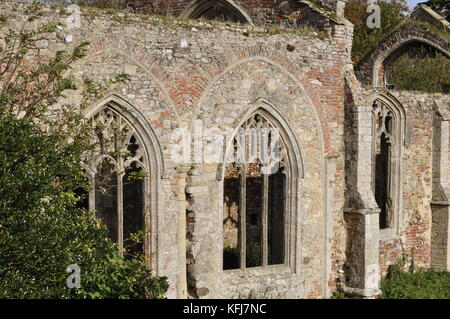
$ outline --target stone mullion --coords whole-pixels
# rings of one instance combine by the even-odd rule
[[[240,207],[239,221],[240,227],[239,226],[240,236],[239,240],[240,254],[240,268],[245,270],[246,266],[246,182],[247,168],[244,164],[244,168],[242,169],[242,173],[240,181],[241,181]]]
[[[262,210],[262,217],[261,215],[262,231],[261,237],[262,245],[262,266],[267,266],[268,262],[268,178],[269,174],[264,174],[263,177],[263,187]]]
[[[371,154],[372,166],[371,164],[372,177],[376,176],[376,165],[375,167],[376,159],[376,148],[378,140],[378,129],[376,124],[376,120],[377,114],[373,112],[372,125],[372,136],[373,138],[371,148]],[[374,195],[375,193],[375,178],[371,178],[371,188]]]
[[[125,175],[125,165],[123,155],[122,143],[121,138],[123,138],[122,134],[124,134],[122,130],[122,119],[120,116],[117,121],[117,127],[115,128],[119,130],[115,132],[114,137],[114,145],[116,150],[120,150],[118,154],[116,154],[117,158],[117,164],[118,168],[117,177],[117,189],[116,187],[117,195],[117,217],[118,241],[120,254],[123,256],[124,252],[124,248],[123,221],[123,184],[123,178]]]
[[[179,299],[183,299],[187,298],[187,276],[186,278],[187,270],[187,248],[186,231],[187,233],[186,211],[188,207],[188,203],[186,197],[187,175],[191,167],[187,165],[185,166],[181,166],[176,169],[177,173],[176,177],[177,181],[177,199],[178,203],[177,226],[177,233],[176,237],[178,253],[178,267],[179,271],[177,277],[177,296]]]
[[[89,191],[89,204],[88,202],[89,211],[93,211],[96,209],[95,196],[95,191],[96,193],[95,187],[96,189],[95,180],[95,174],[93,174],[90,179],[91,183],[94,187]]]
[[[125,174],[121,173],[117,175],[117,216],[118,216],[117,220],[118,241],[120,254],[123,255],[123,201],[123,177],[124,175]]]

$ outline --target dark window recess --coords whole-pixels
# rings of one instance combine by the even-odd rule
[[[263,176],[260,172],[260,167],[256,164],[250,164],[248,169],[246,181],[246,212],[247,216],[246,231],[246,267],[256,267],[262,265],[262,245],[261,241],[262,237],[262,223],[261,219],[263,199]],[[255,223],[252,223],[252,218],[254,218]]]
[[[236,269],[240,267],[240,226],[240,206],[241,178],[236,167],[230,166],[224,180],[224,209],[223,232],[224,243],[223,258],[223,270],[232,269]]]
[[[286,179],[282,168],[280,168],[277,173],[270,175],[268,179],[269,183],[268,200],[269,205],[268,214],[268,264],[271,265],[284,263],[285,228],[284,224],[285,218],[285,197]]]
[[[250,222],[252,226],[257,226],[258,224],[258,215],[256,214],[251,214]]]
[[[140,178],[136,178],[133,173],[142,173],[142,169],[138,168],[133,164],[127,171],[124,177],[123,186],[123,207],[124,211],[123,216],[124,247],[125,251],[123,257],[128,258],[143,253],[143,245],[144,235],[143,231],[144,227],[144,223],[143,180]],[[137,234],[137,241],[132,239],[132,234]]]
[[[83,187],[79,187],[74,190],[75,195],[80,199],[76,204],[76,208],[81,209],[89,210],[89,195],[88,191],[84,188]]]
[[[118,242],[118,226],[117,203],[117,176],[114,170],[114,166],[106,161],[104,161],[99,169],[99,174],[96,175],[95,184],[95,201],[96,217],[103,221],[106,225],[109,231],[110,237],[113,241]]]
[[[392,169],[395,164],[392,158],[394,150],[392,145],[399,147],[398,141],[395,141],[394,127],[395,119],[392,111],[382,101],[376,101],[373,106],[374,108],[374,142],[373,149],[374,153],[373,160],[373,177],[372,186],[376,202],[380,209],[379,222],[380,229],[384,229],[392,227],[391,221],[392,209],[392,201],[395,196],[391,184],[394,177]]]
[[[261,114],[255,114],[242,127],[244,134],[235,137],[234,152],[236,162],[227,165],[224,180],[223,256],[223,269],[241,269],[286,263],[286,210],[287,178],[284,171],[285,165],[285,157],[279,163],[279,169],[271,174],[266,170],[261,161],[246,162],[240,160],[256,155],[256,160],[266,151],[269,156],[272,149],[257,149],[252,147],[256,145],[265,145],[261,141],[267,138],[267,130],[274,128]],[[281,143],[279,147],[283,148],[285,144]],[[286,153],[280,150],[281,155]],[[261,128],[266,129],[258,132]]]
[[[97,144],[96,150],[91,153],[86,163],[92,171],[96,171],[95,179],[91,181],[94,186],[87,199],[95,199],[89,205],[90,209],[95,209],[95,216],[105,223],[109,231],[110,238],[117,243],[121,254],[126,258],[144,253],[145,232],[146,224],[145,217],[146,197],[144,193],[148,180],[148,170],[144,154],[143,144],[130,122],[115,111],[113,107],[107,106],[94,116],[92,123],[96,138],[93,143]],[[100,158],[106,159],[100,165],[93,159]],[[80,203],[80,205],[86,205],[86,202]]]
[[[378,205],[381,210],[380,215],[380,229],[384,229],[389,227],[388,220],[388,209],[389,187],[389,162],[390,146],[386,138],[385,134],[382,134],[379,141],[379,152],[376,156],[376,161],[375,188],[375,198]]]
[[[194,11],[190,16],[190,18],[197,19],[199,18],[212,20],[225,21],[236,23],[247,23],[247,20],[243,14],[235,7],[230,4],[220,0],[205,0],[201,1],[200,0],[198,5]]]

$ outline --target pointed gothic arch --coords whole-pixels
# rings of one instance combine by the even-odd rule
[[[121,252],[126,256],[141,252],[148,258],[150,266],[155,270],[157,265],[156,243],[157,237],[158,188],[163,165],[160,145],[151,127],[140,112],[124,99],[117,95],[112,95],[99,102],[85,114],[93,128],[91,140],[95,148],[84,154],[84,166],[93,186],[89,193],[88,203],[89,209],[96,211],[96,216],[105,222],[109,230],[111,238],[116,241]],[[141,246],[133,244],[131,235],[144,230],[144,237]]]
[[[292,230],[290,226],[295,219],[296,211],[298,179],[303,177],[303,167],[301,163],[301,156],[297,142],[286,124],[280,119],[278,114],[271,112],[272,107],[266,102],[261,101],[249,109],[234,131],[233,137],[226,146],[223,181],[224,197],[223,244],[223,269],[243,269],[255,267],[265,267],[275,265],[292,265],[295,244],[291,240]]]
[[[402,207],[402,161],[403,149],[406,144],[406,115],[403,106],[391,94],[381,94],[373,99],[372,110],[372,134],[373,138],[372,147],[372,188],[377,204],[380,209],[380,229],[388,231],[399,231],[401,223]]]
[[[385,85],[385,71],[384,67],[394,58],[408,49],[413,45],[415,46],[419,44],[441,53],[443,55],[450,58],[450,42],[440,35],[421,26],[412,24],[406,24],[390,34],[373,50],[362,59],[358,64],[356,68],[356,75],[363,84],[375,87]]]
[[[246,14],[244,10],[237,5],[231,0],[194,0],[180,15],[180,17],[185,18],[197,19],[202,18],[213,20],[227,21],[246,24],[252,24],[251,18]]]
[[[304,166],[303,159],[298,141],[295,134],[288,123],[284,116],[279,112],[277,108],[264,98],[258,98],[246,107],[243,113],[234,124],[234,129],[231,136],[236,136],[238,132],[244,123],[255,114],[260,113],[271,122],[273,126],[277,127],[280,131],[280,138],[287,143],[286,147],[290,161],[294,165],[291,165],[291,174],[298,176],[302,180],[304,176]],[[226,157],[232,147],[232,140],[229,140],[224,146],[223,154]],[[218,179],[222,180],[224,176],[224,165],[219,166]],[[224,158],[223,163],[226,163],[226,158]]]

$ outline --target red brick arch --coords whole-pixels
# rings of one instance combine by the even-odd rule
[[[385,82],[384,76],[385,74],[385,65],[389,58],[404,47],[414,42],[424,43],[434,48],[450,58],[450,42],[437,34],[432,32],[421,26],[409,24],[392,33],[384,40],[380,43],[378,47],[361,60],[357,67],[356,72],[357,77],[364,85],[379,86],[384,86]]]

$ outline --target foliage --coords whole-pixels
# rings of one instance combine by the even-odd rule
[[[376,47],[376,45],[390,33],[398,24],[404,20],[407,14],[408,8],[405,0],[377,0],[375,4],[379,5],[381,10],[381,28],[368,29],[366,21],[370,13],[366,12],[369,2],[368,0],[349,0],[346,4],[345,11],[345,15],[348,20],[354,24],[354,34],[352,52],[352,57],[354,62],[357,63],[367,54]]]
[[[343,292],[339,291],[335,291],[330,298],[331,299],[347,299],[347,298]]]
[[[396,265],[391,265],[387,277],[381,283],[382,294],[381,298],[386,299],[450,299],[450,273],[426,269],[420,269],[414,273],[402,271],[400,266]]]
[[[117,248],[107,237],[107,228],[94,218],[92,214],[75,208],[77,199],[71,190],[83,181],[83,176],[79,164],[79,156],[82,150],[76,142],[57,149],[53,145],[63,144],[64,135],[41,131],[40,127],[27,119],[19,119],[4,111],[0,112],[0,130],[8,133],[0,135],[0,265],[0,297],[6,298],[123,298],[162,297],[167,288],[167,281],[163,278],[153,277],[140,258],[125,260],[117,254]],[[82,272],[82,288],[72,292],[65,286],[67,275],[65,268],[71,264],[79,264]]]
[[[411,90],[431,92],[445,92],[444,86],[450,84],[450,60],[438,52],[437,51],[436,58],[427,57],[423,58],[409,58],[407,53],[401,56],[391,64],[387,79],[389,84],[396,84],[396,89],[405,90]]]
[[[81,6],[101,8],[104,9],[111,9],[120,10],[127,9],[132,1],[128,0],[53,0],[49,1],[46,1],[52,4],[61,4],[66,5],[72,3],[72,4],[76,4]],[[45,1],[40,1],[43,2]]]
[[[366,55],[378,46],[380,42],[384,39],[399,26],[402,21],[407,18],[407,6],[405,0],[379,0],[375,2],[381,7],[381,29],[369,29],[366,24],[366,20],[369,14],[366,11],[369,1],[367,0],[349,0],[346,5],[346,17],[355,25],[352,52],[352,59],[356,64]],[[405,90],[413,90],[431,92],[447,92],[447,87],[450,83],[450,65],[448,60],[438,52],[436,58],[429,57],[421,58],[416,57],[410,58],[408,52],[389,62],[387,76],[388,84],[395,84],[396,89]],[[448,37],[442,30],[437,30],[432,26],[428,25],[424,26],[419,21],[409,21],[408,23],[416,24],[431,30],[441,36]]]
[[[251,241],[247,242],[246,249],[246,266],[248,267],[252,267],[261,266],[261,252],[262,254],[261,244],[259,239],[258,239]]]
[[[255,240],[247,242],[246,247],[246,267],[254,267],[261,266],[261,245],[259,240]],[[239,268],[239,256],[240,254],[239,247],[224,247],[223,254],[224,269],[235,269]]]
[[[90,147],[88,139],[90,128],[72,105],[60,105],[57,109],[52,106],[63,96],[65,91],[76,88],[70,78],[64,76],[74,62],[84,57],[87,43],[82,43],[69,54],[61,51],[52,56],[43,56],[37,43],[48,39],[54,29],[54,23],[36,26],[35,21],[42,15],[38,4],[29,7],[27,22],[19,30],[6,30],[4,40],[0,45],[0,133],[0,298],[162,298],[168,287],[166,278],[154,277],[147,268],[142,256],[126,260],[120,256],[116,245],[109,239],[107,227],[94,217],[93,213],[77,208],[80,199],[73,190],[88,187],[81,165],[82,154]],[[75,263],[81,267],[81,288],[69,290],[66,286],[66,267]]]

